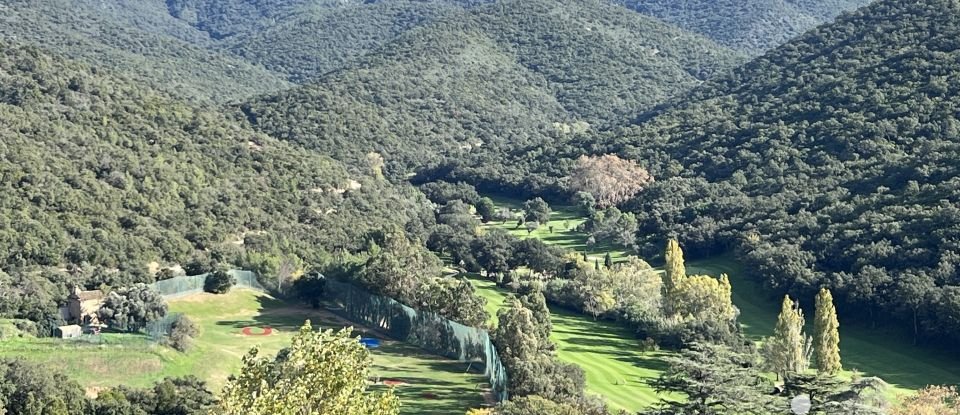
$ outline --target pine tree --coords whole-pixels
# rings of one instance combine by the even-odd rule
[[[816,297],[816,306],[814,332],[814,354],[819,374],[835,375],[842,369],[839,345],[840,340],[839,333],[839,324],[831,292],[827,288],[822,288]]]
[[[785,296],[773,337],[766,340],[768,344],[765,348],[769,367],[778,374],[785,377],[790,374],[802,373],[809,366],[809,361],[807,348],[808,342],[803,333],[804,319],[802,311],[789,297]]]
[[[679,244],[676,240],[671,239],[667,245],[665,253],[665,273],[663,279],[663,292],[665,312],[669,315],[674,315],[676,312],[675,304],[676,298],[676,292],[686,275],[682,251]]]

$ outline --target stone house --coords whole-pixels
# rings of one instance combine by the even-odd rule
[[[97,313],[103,304],[105,296],[101,290],[82,291],[79,287],[74,287],[67,299],[67,304],[63,312],[65,321],[69,324],[76,324],[80,325],[93,324],[99,324]]]

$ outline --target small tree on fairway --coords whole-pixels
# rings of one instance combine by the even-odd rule
[[[484,223],[489,222],[493,219],[496,213],[496,207],[493,201],[490,198],[482,197],[475,206],[476,212],[481,218]]]
[[[818,373],[834,376],[842,369],[839,344],[840,340],[839,333],[839,324],[832,296],[829,290],[822,288],[816,297],[816,304],[813,347]]]
[[[501,224],[505,224],[509,220],[515,219],[514,213],[508,208],[501,208],[496,211],[493,218],[501,222]]]
[[[526,221],[525,226],[526,231],[527,230],[528,234],[532,233],[534,231],[539,228],[540,224],[539,222],[535,221]]]
[[[574,202],[577,207],[582,215],[588,217],[593,215],[596,211],[596,201],[592,193],[586,192],[580,191],[582,192],[577,192],[574,198]]]
[[[542,198],[535,198],[524,203],[523,207],[524,211],[524,221],[534,221],[540,223],[547,223],[550,219],[551,210],[548,204]]]
[[[331,330],[315,332],[308,321],[293,338],[290,347],[282,352],[274,359],[259,358],[259,351],[255,348],[242,359],[244,365],[239,376],[228,381],[224,389],[217,414],[226,415],[289,415],[312,414],[347,415],[394,415],[399,412],[400,402],[391,390],[378,394],[367,392],[367,380],[372,362],[369,353],[350,333],[350,328],[335,333]]]
[[[612,255],[608,252],[607,252],[604,258],[604,266],[608,269],[612,268],[613,264]]]

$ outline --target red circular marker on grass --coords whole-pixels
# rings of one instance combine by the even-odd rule
[[[274,330],[270,327],[256,328],[250,327],[246,327],[241,330],[243,335],[248,336],[264,336],[271,335]],[[262,332],[256,333],[254,332],[254,328],[259,330]]]

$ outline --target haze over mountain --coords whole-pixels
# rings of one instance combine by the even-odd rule
[[[191,27],[169,16],[160,2],[146,1],[123,1],[107,2],[91,0],[31,0],[0,2],[0,39],[21,43],[30,43],[65,55],[99,67],[127,73],[137,80],[185,99],[209,102],[223,102],[286,88],[290,85],[279,76],[261,67],[249,63],[229,53],[220,52],[208,38]]]

